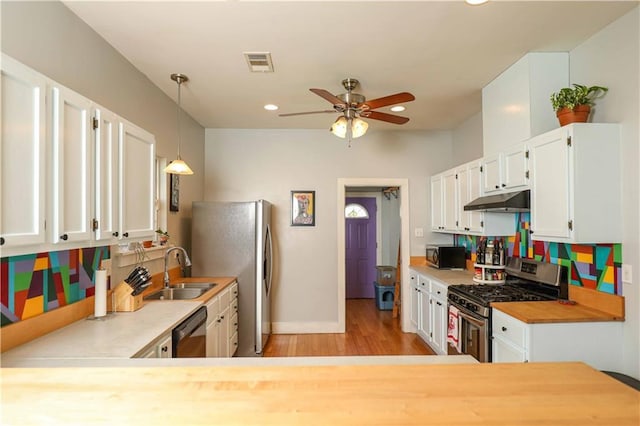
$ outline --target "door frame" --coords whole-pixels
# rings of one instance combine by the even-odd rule
[[[346,187],[398,187],[400,196],[401,242],[402,261],[401,268],[401,305],[405,307],[410,306],[409,275],[410,245],[409,206],[409,180],[394,178],[338,178],[337,183],[337,270],[338,274],[337,281],[338,333],[344,333],[346,329],[346,273],[345,260],[346,256],[345,237],[345,223],[344,216]],[[401,309],[401,329],[405,331],[410,330],[410,312],[406,309]]]

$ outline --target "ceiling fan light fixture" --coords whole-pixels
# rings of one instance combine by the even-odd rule
[[[331,133],[341,138],[345,138],[346,136],[348,123],[346,118],[344,116],[340,116],[333,124],[330,129]]]
[[[406,108],[405,107],[401,105],[397,105],[390,108],[391,111],[394,112],[400,112],[405,111]]]
[[[171,80],[175,81],[178,85],[177,121],[178,141],[178,146],[177,159],[169,163],[168,167],[165,167],[164,172],[169,174],[188,175],[192,175],[194,174],[191,168],[182,160],[180,155],[181,141],[181,85],[184,82],[188,81],[189,79],[185,74],[175,73],[170,76]]]
[[[368,127],[368,123],[360,118],[356,118],[352,120],[352,136],[353,138],[357,138],[363,136],[367,131]]]
[[[279,109],[279,107],[277,105],[273,104],[266,104],[265,106],[264,104],[264,109],[270,111],[274,111]]]
[[[480,5],[488,2],[488,0],[465,0],[466,3],[470,5]]]

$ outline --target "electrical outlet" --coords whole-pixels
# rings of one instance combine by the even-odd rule
[[[629,264],[623,264],[622,267],[622,282],[625,283],[630,284],[632,281],[632,266]]]
[[[424,237],[424,232],[423,228],[415,228],[415,237]]]
[[[106,270],[106,273],[108,277],[111,275],[111,259],[106,259],[101,261],[101,267]]]

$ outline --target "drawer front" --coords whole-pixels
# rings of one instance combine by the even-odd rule
[[[526,325],[520,321],[493,308],[492,315],[493,313],[492,326],[493,330],[492,332],[494,336],[498,336],[511,342],[517,346],[524,348],[526,348],[525,342],[526,340]]]
[[[229,334],[232,335],[235,333],[237,333],[238,327],[238,316],[237,314],[233,314],[230,320],[229,325],[229,330],[230,330]]]
[[[230,294],[231,298],[238,297],[238,284],[239,283],[235,282],[230,286]]]
[[[219,296],[214,296],[213,298],[209,300],[206,304],[207,310],[207,324],[209,324],[216,320],[219,314],[220,310],[219,300]]]
[[[238,311],[238,300],[237,298],[233,298],[230,303],[231,313],[237,313]]]
[[[238,334],[237,332],[230,338],[229,345],[229,352],[228,356],[230,357],[234,356],[237,350],[238,346]]]
[[[231,300],[231,289],[232,288],[228,287],[222,291],[219,295],[221,308],[223,309],[228,306]]]
[[[418,275],[418,288],[422,289],[424,291],[428,292],[429,290],[429,284],[430,280],[427,278],[421,275]]]
[[[432,280],[430,280],[430,287],[429,292],[433,294],[436,297],[441,299],[446,298],[447,294],[447,287],[446,285],[436,281]]]

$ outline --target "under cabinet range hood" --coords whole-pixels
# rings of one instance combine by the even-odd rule
[[[480,197],[472,201],[463,207],[465,211],[475,211],[498,212],[510,213],[515,212],[522,212],[530,210],[530,192],[528,189],[523,191],[497,194]]]

